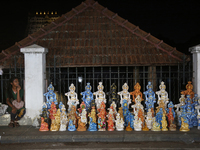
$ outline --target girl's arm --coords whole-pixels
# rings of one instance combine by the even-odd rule
[[[20,93],[21,87],[19,85],[17,88],[17,102],[20,102],[21,100]]]

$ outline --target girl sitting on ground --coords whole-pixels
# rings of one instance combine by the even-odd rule
[[[25,113],[24,100],[24,92],[21,88],[19,84],[19,79],[16,77],[14,77],[10,79],[6,95],[6,103],[8,104],[8,108],[7,110],[11,115],[11,120],[9,124],[7,125],[10,127],[16,127],[20,126],[18,122],[18,120],[19,120],[23,117]]]

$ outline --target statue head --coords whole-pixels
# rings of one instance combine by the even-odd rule
[[[102,82],[99,82],[99,84],[97,88],[99,91],[103,91],[104,87],[102,84]]]
[[[47,89],[49,93],[52,93],[54,90],[54,86],[53,88],[52,81],[51,83],[48,87]]]
[[[172,101],[170,101],[169,105],[168,103],[168,108],[173,108],[174,106]]]
[[[166,87],[163,81],[162,81],[159,87],[160,90],[165,90],[166,88]]]
[[[191,81],[188,81],[188,84],[186,85],[186,89],[190,91],[193,89],[193,86]]]
[[[61,110],[63,112],[65,112],[66,109],[64,104],[63,103]]]
[[[126,82],[125,84],[124,82],[124,85],[122,87],[123,91],[128,91],[129,87]]]
[[[83,109],[87,106],[85,104],[83,100],[80,105],[80,108]]]
[[[135,90],[140,90],[141,88],[140,83],[139,85],[138,81],[134,87]]]
[[[194,97],[197,98],[198,96],[198,94],[194,94]]]
[[[182,94],[179,100],[180,103],[185,103],[185,95]]]
[[[47,108],[47,106],[45,102],[44,101],[42,108],[44,108],[42,109]]]
[[[111,91],[116,91],[117,87],[114,82],[111,86]]]
[[[69,88],[69,90],[72,91],[70,92],[75,91],[75,87],[73,83],[72,83]]]
[[[146,87],[148,91],[152,91],[153,87],[150,81],[149,81],[147,86]]]
[[[148,109],[147,115],[148,117],[152,117],[152,114],[151,109]]]
[[[92,87],[91,87],[90,83],[87,83],[86,87],[85,85],[85,90],[87,91],[91,91]]]

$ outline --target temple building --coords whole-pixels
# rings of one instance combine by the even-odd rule
[[[103,82],[106,92],[110,91],[110,86],[114,81],[118,87],[118,91],[120,91],[123,84],[127,82],[129,86],[129,90],[133,92],[133,87],[138,81],[142,87],[141,91],[145,91],[148,81],[152,81],[154,87],[154,91],[158,89],[161,81],[164,81],[170,96],[174,101],[177,100],[180,95],[180,90],[185,87],[187,81],[192,79],[192,69],[190,57],[172,47],[163,41],[144,31],[132,23],[93,0],[87,0],[60,17],[45,26],[41,25],[36,27],[30,26],[30,34],[25,38],[0,53],[0,65],[3,66],[4,75],[2,77],[5,83],[9,78],[11,74],[19,76],[23,78],[24,66],[24,55],[20,52],[20,48],[26,47],[33,44],[39,45],[48,49],[48,53],[46,54],[47,80],[48,83],[52,82],[56,89],[61,94],[65,93],[71,83],[74,83],[76,87],[76,92],[79,93],[83,90],[87,82],[91,83],[93,92],[94,90],[95,92],[99,81]],[[36,22],[40,20],[39,17],[34,17],[29,22]],[[84,80],[79,84],[78,77],[80,77]],[[47,16],[43,14],[42,22],[47,22],[43,19]],[[35,16],[40,16],[39,12]],[[2,89],[0,93],[4,93]],[[39,30],[36,28],[41,27]]]
[[[47,25],[53,21],[54,21],[60,17],[56,11],[54,13],[53,11],[49,12],[50,11],[44,12],[46,11],[42,12],[40,11],[38,12],[33,13],[35,14],[31,13],[30,12],[28,19],[28,23],[26,31],[26,35],[28,35],[38,31],[41,27],[42,28]]]

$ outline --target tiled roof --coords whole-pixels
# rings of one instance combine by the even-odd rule
[[[146,65],[174,65],[180,62],[182,62],[184,57],[189,61],[189,57],[160,40],[142,30],[137,26],[122,18],[116,14],[92,0],[87,0],[78,6],[43,28],[20,41],[11,47],[0,53],[0,64],[5,67],[10,64],[9,58],[14,55],[24,55],[20,53],[20,48],[35,44],[48,48],[47,59],[47,66],[49,62],[53,62],[54,56],[59,56],[60,60],[59,61],[62,66],[123,66]],[[16,61],[23,61],[23,58],[18,57],[22,59]]]

